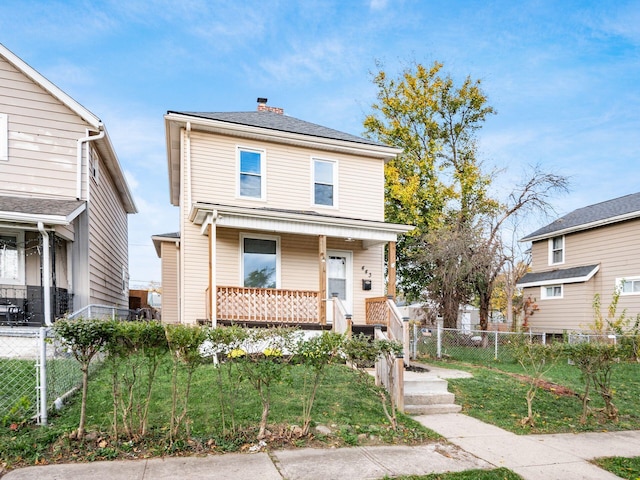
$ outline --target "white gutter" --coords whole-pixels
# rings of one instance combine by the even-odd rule
[[[42,222],[38,222],[38,229],[42,235],[43,243],[42,266],[43,290],[44,312],[44,318],[46,326],[52,326],[51,315],[50,292],[50,263],[49,240],[49,235],[46,231]]]
[[[104,138],[105,134],[105,131],[101,123],[100,125],[100,132],[96,135],[89,135],[85,137],[81,138],[77,140],[77,179],[76,198],[81,201],[82,187],[82,146],[86,143]],[[87,163],[88,161],[88,155],[87,157]]]

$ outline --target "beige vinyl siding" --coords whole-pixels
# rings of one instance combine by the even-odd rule
[[[194,323],[198,320],[206,320],[206,291],[209,281],[208,263],[209,259],[209,237],[201,234],[200,227],[188,222],[181,227],[181,250],[183,266],[182,271],[183,289],[181,293],[184,309],[184,315],[181,323]]]
[[[178,269],[178,257],[179,251],[174,242],[161,242],[162,294],[162,321],[166,323],[178,323],[179,317],[179,313],[178,290],[179,286],[178,282],[179,278]]]
[[[565,236],[565,263],[556,267],[548,266],[548,243],[547,239],[532,243],[533,272],[539,272],[595,264],[601,265],[599,271],[588,283],[564,284],[564,299],[540,300],[540,287],[525,289],[525,295],[530,295],[538,300],[540,310],[531,317],[531,323],[536,327],[549,325],[561,318],[567,329],[588,329],[588,325],[593,323],[593,298],[596,293],[600,294],[604,312],[611,301],[618,278],[633,277],[640,276],[640,256],[636,253],[640,252],[640,218],[571,234]],[[630,317],[640,313],[640,295],[622,295],[619,302],[618,313],[625,309]]]
[[[381,221],[384,217],[383,191],[384,165],[382,160],[335,153],[323,152],[318,155],[316,151],[304,148],[239,139],[218,135],[191,132],[191,173],[192,201],[230,204],[248,207],[264,207],[303,210],[313,210],[331,215]],[[237,197],[237,147],[265,150],[266,201]],[[313,205],[312,157],[337,162],[337,195],[338,208],[324,208]]]
[[[2,58],[0,58],[0,112],[8,115],[8,140],[9,160],[0,162],[0,194],[7,195],[15,194],[20,195],[38,194],[53,198],[61,197],[76,198],[76,140],[86,134],[86,126],[80,117],[63,104],[25,76]]]
[[[97,183],[91,178],[89,213],[89,254],[90,288],[90,303],[112,305],[128,307],[128,275],[128,230],[127,215],[118,195],[112,179],[102,161],[100,161],[100,175]],[[123,266],[125,275],[125,287],[123,292]],[[94,157],[98,158],[97,152]]]

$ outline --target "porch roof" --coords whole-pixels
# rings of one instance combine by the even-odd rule
[[[325,215],[312,211],[302,211],[267,208],[254,208],[233,206],[200,202],[196,202],[192,207],[189,218],[194,224],[205,226],[211,223],[225,227],[307,235],[325,235],[329,237],[350,238],[356,240],[362,240],[365,246],[388,242],[397,240],[397,236],[412,230],[414,226],[377,221]]]
[[[574,267],[563,269],[557,269],[545,272],[534,273],[530,272],[524,275],[521,280],[516,285],[521,288],[550,285],[555,284],[580,283],[589,281],[599,270],[599,264],[594,265],[590,265]]]
[[[68,225],[81,213],[86,209],[86,201],[72,200],[52,199],[28,197],[0,196],[0,222],[7,222],[27,224],[36,224],[39,222],[49,225]]]

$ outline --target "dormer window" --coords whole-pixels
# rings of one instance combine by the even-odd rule
[[[251,149],[238,148],[238,169],[239,173],[238,184],[238,193],[239,197],[265,200],[265,178],[264,151]]]
[[[560,236],[549,239],[549,264],[551,265],[564,263],[564,236]]]

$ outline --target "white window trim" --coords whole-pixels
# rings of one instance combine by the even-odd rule
[[[240,252],[239,258],[240,266],[240,272],[239,285],[244,285],[245,272],[244,271],[244,238],[266,240],[271,240],[276,242],[276,287],[277,289],[281,288],[281,259],[280,240],[280,236],[276,236],[250,233],[241,233],[239,246]]]
[[[338,172],[339,168],[338,161],[324,158],[312,157],[310,166],[311,170],[311,184],[310,188],[311,192],[311,205],[315,207],[334,210],[338,209]],[[334,164],[332,173],[333,175],[332,181],[333,191],[333,205],[324,205],[315,203],[315,163],[316,161]]]
[[[564,296],[564,285],[562,284],[551,284],[549,285],[541,286],[540,298],[543,300],[549,300],[562,299]],[[559,287],[558,286],[560,287],[561,291],[560,295],[558,296],[547,296],[546,291],[547,288]]]
[[[565,236],[556,236],[548,239],[548,265],[560,265],[565,263],[566,253],[566,245]],[[553,240],[557,238],[562,238],[562,261],[558,262],[553,262]]]
[[[634,276],[632,277],[626,277],[616,278],[615,283],[615,287],[618,292],[619,290],[619,292],[621,296],[625,296],[640,295],[640,292],[623,292],[622,289],[622,284],[624,281],[639,282],[640,282],[640,276]]]
[[[248,147],[237,145],[236,148],[236,198],[254,201],[266,201],[267,197],[266,192],[266,187],[267,183],[266,179],[267,175],[266,166],[266,150],[253,147]],[[260,154],[260,166],[261,188],[261,196],[257,197],[242,195],[241,192],[241,172],[240,168],[241,162],[241,156],[240,158],[241,151],[246,151],[258,153]]]
[[[0,112],[0,161],[8,161],[8,115]]]
[[[18,257],[18,279],[12,279],[0,277],[0,283],[7,285],[25,285],[25,260],[24,237],[24,232],[22,231],[0,230],[0,235],[15,236],[16,238]]]

